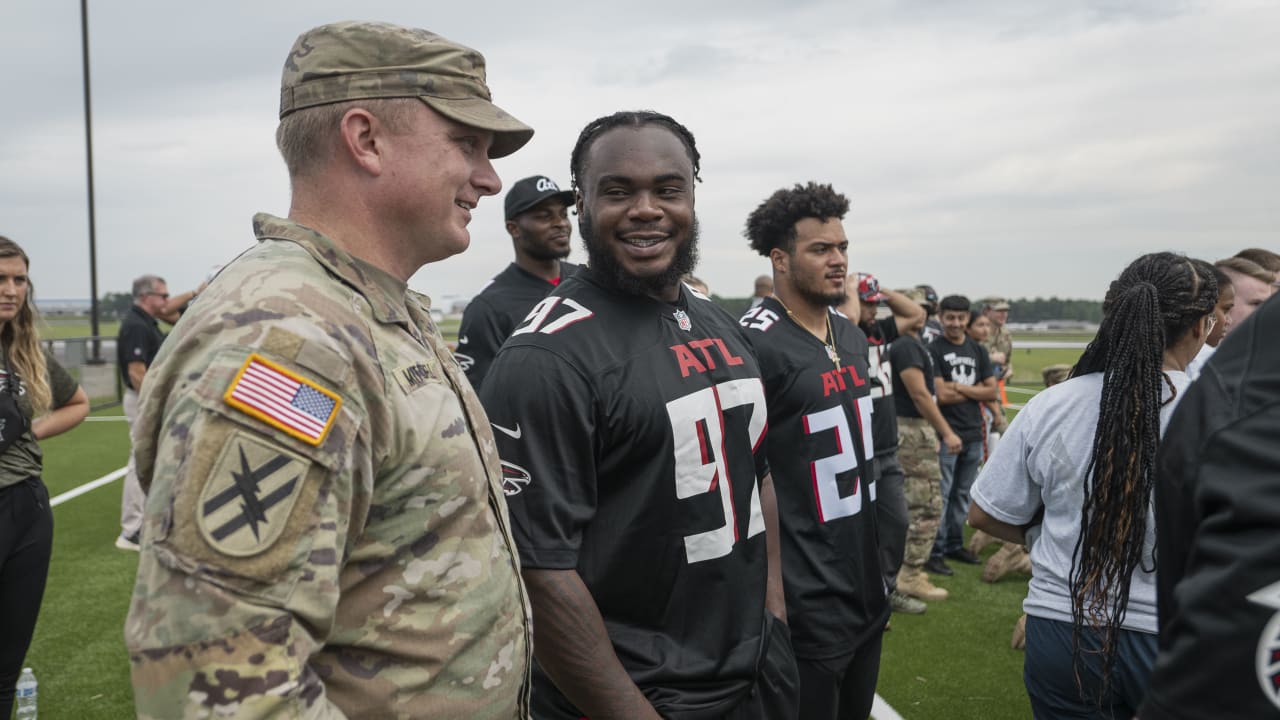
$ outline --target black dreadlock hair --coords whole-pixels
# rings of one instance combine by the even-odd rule
[[[1142,555],[1159,438],[1162,385],[1169,380],[1163,373],[1163,351],[1180,341],[1193,326],[1214,310],[1218,293],[1214,270],[1208,263],[1167,252],[1144,255],[1130,264],[1111,284],[1104,299],[1102,324],[1071,373],[1073,377],[1096,372],[1104,373],[1100,409],[1085,481],[1081,528],[1073,556],[1070,578],[1073,626],[1073,663],[1079,688],[1082,627],[1101,630],[1103,663],[1102,692],[1106,692],[1116,654],[1118,633],[1125,615],[1132,572],[1143,560]]]
[[[796,231],[795,224],[804,218],[814,218],[821,221],[844,218],[848,211],[850,203],[846,196],[835,191],[830,184],[819,184],[812,181],[804,185],[797,184],[792,188],[779,189],[757,207],[747,218],[744,233],[753,249],[767,258],[773,248],[780,248],[790,254],[795,252]]]
[[[604,132],[619,127],[642,127],[646,125],[657,125],[667,128],[680,139],[686,150],[691,161],[694,180],[700,181],[700,156],[693,134],[684,126],[668,115],[649,110],[621,111],[594,120],[586,125],[581,132],[571,154],[570,180],[572,188],[580,191],[580,180],[585,170],[585,156],[592,143]]]

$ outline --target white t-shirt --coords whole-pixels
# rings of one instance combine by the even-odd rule
[[[1023,609],[1030,615],[1072,623],[1069,579],[1073,555],[1080,530],[1084,482],[1097,426],[1103,373],[1090,373],[1048,388],[1031,399],[1016,417],[971,489],[972,501],[993,518],[1016,526],[1030,522],[1042,504],[1046,508],[1042,524],[1029,532],[1033,575]],[[1121,627],[1154,634],[1157,630],[1154,549],[1155,540],[1154,513],[1149,507],[1142,559],[1131,576],[1127,612]],[[1166,373],[1178,390],[1172,401],[1162,407],[1160,415],[1160,434],[1191,381],[1185,373],[1172,371]],[[1162,382],[1163,400],[1169,400],[1169,386]]]
[[[1217,348],[1206,343],[1188,365],[1186,369],[1187,375],[1194,381],[1198,378],[1206,363],[1216,350]]]

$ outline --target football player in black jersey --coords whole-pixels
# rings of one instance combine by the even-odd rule
[[[574,192],[561,190],[551,178],[538,175],[525,178],[514,184],[504,200],[505,227],[512,240],[516,259],[506,269],[493,278],[467,306],[460,325],[455,357],[477,391],[498,349],[531,309],[578,267],[563,260],[570,255],[571,224],[569,218],[569,207],[574,203]]]
[[[533,610],[536,659],[532,703],[535,718],[766,718],[794,716],[796,669],[785,618],[775,500],[766,457],[767,410],[758,365],[742,330],[728,314],[679,283],[696,260],[697,224],[693,204],[700,157],[689,131],[668,116],[641,110],[593,120],[582,132],[570,160],[580,226],[590,265],[569,278],[535,308],[501,349],[482,388],[482,400],[493,424],[507,481],[508,506]]]
[[[890,610],[878,550],[876,516],[870,492],[874,472],[868,343],[864,333],[830,308],[845,299],[848,241],[841,222],[849,207],[848,199],[828,185],[811,183],[777,191],[750,214],[745,229],[752,248],[772,261],[774,293],[740,319],[756,351],[765,385],[771,435],[768,456],[778,503],[787,609],[800,676],[800,717],[815,720],[869,717],[877,681],[882,634]]]

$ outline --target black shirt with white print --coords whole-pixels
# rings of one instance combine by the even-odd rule
[[[942,380],[968,386],[980,385],[985,379],[994,376],[987,350],[966,335],[962,343],[954,344],[944,336],[936,338],[929,346],[939,376]],[[980,402],[967,399],[959,403],[940,405],[942,414],[952,429],[964,443],[981,442],[983,432],[983,422]]]

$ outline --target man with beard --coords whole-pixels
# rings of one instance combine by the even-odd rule
[[[879,558],[875,515],[870,496],[872,472],[871,410],[867,341],[864,333],[830,308],[845,299],[848,241],[841,222],[850,202],[830,186],[811,183],[777,191],[750,214],[745,230],[752,248],[772,261],[774,293],[740,320],[757,352],[766,392],[772,436],[768,456],[778,502],[787,608],[800,678],[799,716],[808,719],[865,718],[870,714],[878,672],[882,635],[889,611]]]
[[[562,279],[576,270],[576,266],[562,260],[569,256],[571,232],[568,209],[575,197],[572,191],[561,191],[551,178],[539,175],[525,178],[517,182],[507,194],[504,204],[506,230],[511,237],[516,260],[490,281],[468,306],[461,321],[456,358],[474,387],[478,389],[498,349],[533,306],[558,285]]]
[[[498,353],[481,396],[498,436],[512,521],[535,618],[534,716],[540,718],[767,718],[793,714],[796,669],[785,624],[776,509],[764,443],[767,422],[764,391],[753,352],[735,321],[711,302],[688,291],[679,280],[695,266],[697,234],[693,195],[700,157],[690,131],[665,114],[625,111],[595,120],[582,131],[571,157],[571,173],[589,266],[566,280],[533,310]]]

